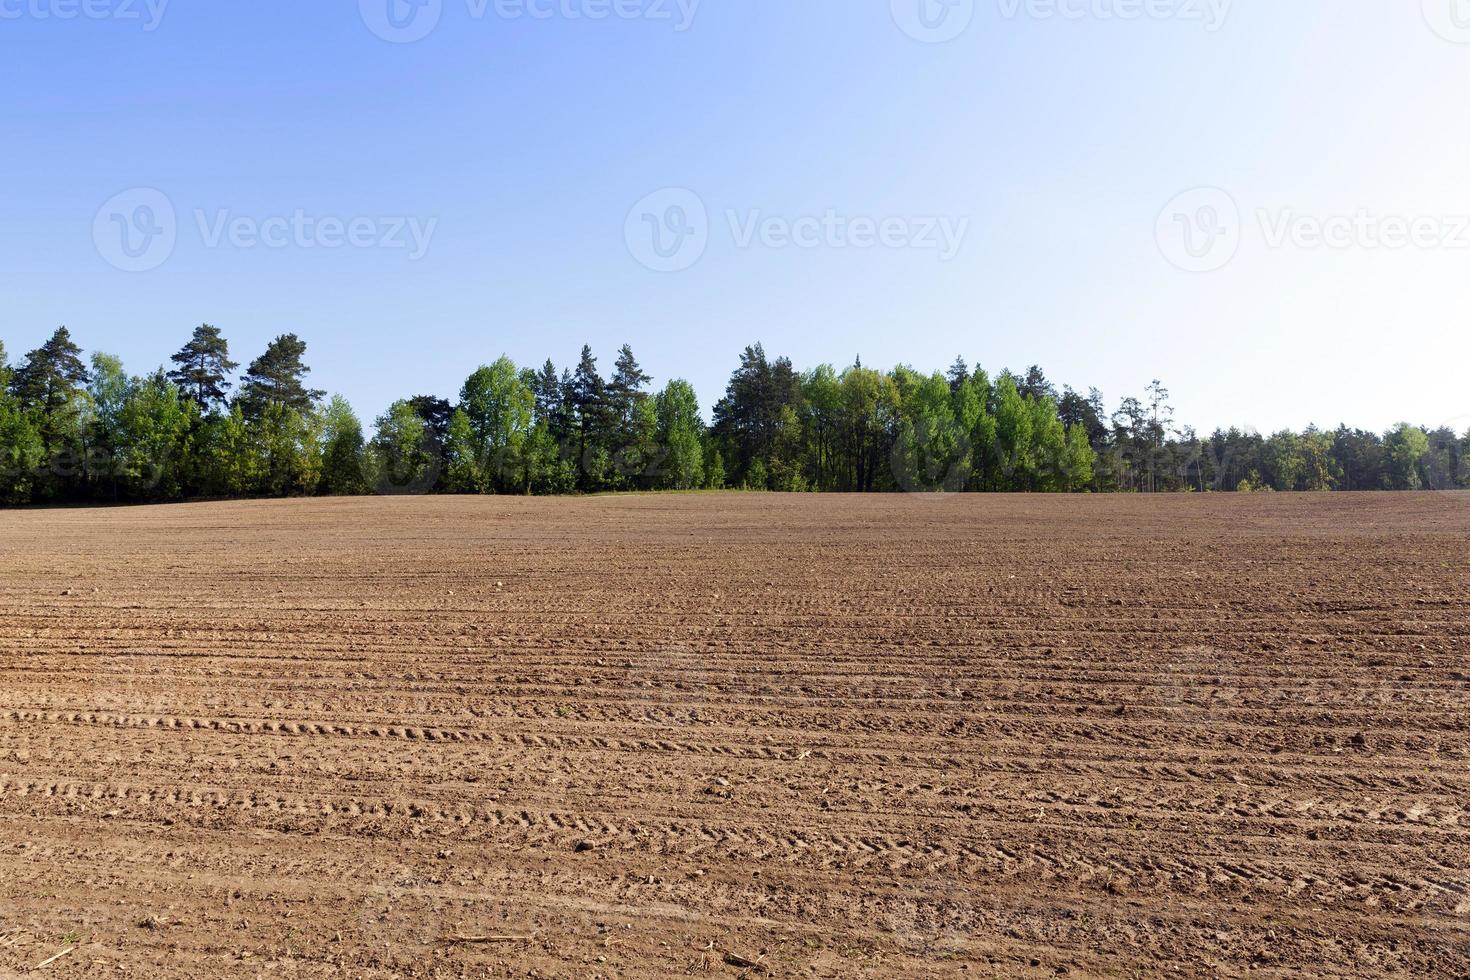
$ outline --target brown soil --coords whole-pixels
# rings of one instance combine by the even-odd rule
[[[0,971],[48,976],[540,977],[815,976],[1466,975],[1470,958],[1470,496],[1426,495],[1126,498],[663,496],[573,500],[419,499],[278,502],[0,513]]]

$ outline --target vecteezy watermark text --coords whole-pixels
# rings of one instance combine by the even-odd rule
[[[986,0],[994,3],[1000,17],[1005,20],[1126,22],[1143,21],[1170,21],[1202,25],[1207,32],[1219,31],[1228,19],[1234,0]],[[978,5],[977,0],[889,0],[893,20],[904,33],[921,42],[939,44],[954,40],[968,30],[975,18]]]
[[[1218,31],[1228,18],[1234,0],[997,0],[1002,17],[1009,20],[1021,19],[1083,21],[1116,21],[1167,20],[1201,24],[1208,33]]]
[[[403,251],[410,262],[420,260],[429,250],[439,219],[413,216],[359,216],[313,215],[301,207],[282,215],[238,215],[229,209],[195,209],[191,212],[193,226],[204,248],[336,250],[345,248]],[[92,231],[94,244],[100,256],[115,268],[129,272],[146,272],[165,264],[174,253],[180,234],[180,220],[171,198],[156,188],[134,188],[111,197],[95,214]]]
[[[194,219],[206,248],[218,248],[222,244],[241,249],[260,247],[272,248],[331,249],[341,248],[407,250],[410,262],[420,260],[427,251],[438,224],[438,218],[423,220],[413,216],[340,218],[335,216],[315,217],[298,208],[291,215],[260,218],[249,216],[235,216],[228,210],[215,211],[211,214],[199,209],[194,212]]]
[[[941,216],[875,218],[863,216],[849,217],[829,208],[822,214],[795,217],[768,216],[757,210],[743,212],[729,210],[724,213],[736,247],[744,249],[756,244],[771,249],[791,247],[801,248],[908,249],[936,251],[941,261],[950,261],[959,253],[970,219]]]
[[[491,19],[506,21],[532,20],[603,21],[612,20],[668,23],[675,32],[685,32],[692,26],[702,0],[462,0],[467,18],[472,21]],[[381,39],[395,43],[411,43],[424,39],[436,30],[444,16],[445,0],[359,0],[360,15],[370,31]]]
[[[1251,231],[1266,249],[1395,251],[1407,249],[1470,251],[1470,214],[1402,214],[1384,213],[1362,207],[1330,214],[1313,214],[1289,207],[1257,208],[1252,213],[1253,222],[1247,220],[1233,196],[1218,187],[1200,187],[1178,195],[1161,211],[1154,231],[1161,254],[1174,266],[1189,272],[1212,272],[1228,266],[1242,247]]]
[[[32,20],[39,21],[109,20],[140,23],[145,32],[155,31],[162,21],[170,0],[0,0],[0,21]]]
[[[934,215],[922,216],[876,216],[846,214],[831,207],[820,212],[793,216],[769,214],[760,209],[726,209],[723,214],[725,229],[734,248],[799,249],[909,250],[934,253],[940,261],[949,262],[960,253],[971,223],[968,217]],[[685,188],[667,188],[644,197],[628,213],[624,228],[624,240],[631,254],[641,264],[654,271],[673,272],[689,269],[703,257],[714,230],[706,205],[700,196]]]
[[[1259,209],[1256,214],[1266,245],[1271,248],[1396,249],[1470,249],[1470,216],[1405,215],[1380,215],[1362,207],[1350,213],[1322,216],[1298,213],[1290,208],[1274,211]]]

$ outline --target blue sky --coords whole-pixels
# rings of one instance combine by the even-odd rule
[[[624,341],[658,379],[688,377],[708,410],[748,342],[796,360],[944,368],[958,353],[993,370],[1041,363],[1056,382],[1102,388],[1111,404],[1162,377],[1184,422],[1270,429],[1342,422],[1381,429],[1400,419],[1470,428],[1465,312],[1470,306],[1470,136],[1463,124],[1470,58],[1470,8],[1463,0],[1354,4],[1320,0],[870,0],[431,0],[422,8],[390,0],[0,0],[1,131],[0,336],[14,358],[65,323],[85,347],[118,353],[138,373],[162,363],[201,321],[222,326],[242,363],[288,330],[308,340],[316,385],[348,396],[368,420],[398,396],[454,393],[470,369],[505,352],[521,363],[570,362],[590,342],[607,368]],[[391,22],[422,39],[397,44]]]

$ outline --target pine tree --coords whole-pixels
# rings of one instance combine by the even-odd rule
[[[638,363],[629,345],[625,344],[620,348],[613,375],[607,386],[608,416],[612,426],[610,451],[616,477],[623,486],[639,486],[643,484],[655,450],[653,445],[656,435],[656,422],[645,387],[652,379]]]
[[[609,425],[609,411],[607,385],[598,372],[596,360],[589,346],[583,346],[578,366],[568,388],[569,402],[575,414],[578,441],[579,485],[582,489],[600,489],[610,461],[610,453],[606,444]]]
[[[85,434],[89,398],[84,387],[91,377],[81,358],[81,349],[71,341],[68,329],[60,326],[45,344],[30,352],[11,380],[11,391],[22,409],[34,413],[45,463],[32,475],[32,490],[41,500],[80,495],[85,488]]]
[[[946,376],[952,392],[958,392],[969,379],[969,368],[962,356],[957,356],[955,361],[949,370]]]
[[[1048,399],[1057,400],[1057,393],[1055,387],[1048,381],[1043,370],[1038,366],[1032,365],[1028,370],[1024,378],[1017,381],[1018,390],[1022,397],[1039,400]]]
[[[272,341],[265,352],[249,366],[237,399],[247,419],[253,421],[262,418],[270,406],[282,406],[302,414],[310,412],[326,392],[306,388],[304,378],[311,370],[302,362],[307,345],[294,334],[285,334]]]
[[[64,326],[57,329],[49,340],[39,348],[28,353],[24,362],[11,378],[11,390],[25,407],[36,408],[49,417],[65,409],[89,379],[90,375],[81,358],[81,349],[72,342],[68,329]]]
[[[653,379],[641,369],[629,345],[625,344],[620,349],[613,376],[607,386],[608,401],[611,411],[621,426],[632,422],[635,403],[647,397],[643,389]]]
[[[562,386],[555,366],[551,359],[547,359],[541,369],[537,374],[534,388],[535,396],[535,419],[552,424],[560,414],[564,403]]]
[[[226,403],[230,384],[226,379],[239,365],[230,359],[228,343],[217,327],[205,324],[195,329],[191,340],[171,359],[178,367],[167,375],[186,396],[196,402],[202,411],[207,412]]]

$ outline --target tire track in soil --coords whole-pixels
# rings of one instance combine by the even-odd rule
[[[82,945],[47,971],[80,976],[123,968],[165,978],[289,971],[299,976],[682,975],[711,943],[765,957],[779,976],[1078,975],[1452,975],[1470,972],[1470,665],[1466,661],[1470,511],[1456,495],[1153,499],[959,498],[938,513],[907,499],[703,496],[559,500],[296,501],[127,510],[0,512],[0,970],[25,970],[82,929]],[[452,943],[455,933],[536,933],[532,941],[492,949]]]

